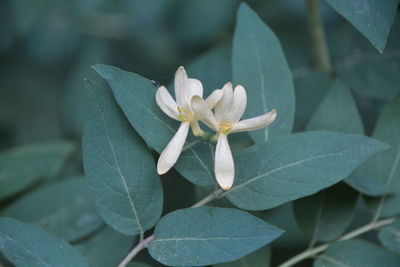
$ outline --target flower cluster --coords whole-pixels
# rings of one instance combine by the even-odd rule
[[[179,67],[175,76],[174,85],[176,102],[172,97],[164,86],[159,87],[156,94],[156,101],[161,110],[170,117],[181,122],[179,129],[175,135],[161,154],[157,166],[157,170],[159,174],[164,174],[176,163],[184,145],[190,126],[195,136],[202,136],[204,133],[200,127],[198,121],[200,121],[216,132],[215,139],[218,139],[216,147],[214,167],[215,177],[220,187],[225,190],[229,190],[233,184],[235,172],[234,167],[234,163],[227,136],[231,133],[255,130],[267,127],[276,119],[276,109],[272,111],[260,116],[244,120],[240,120],[245,110],[247,102],[247,97],[245,89],[241,85],[237,85],[234,90],[231,82],[227,82],[222,89],[215,89],[212,94],[203,100],[203,88],[202,84],[199,80],[188,77],[183,67]]]

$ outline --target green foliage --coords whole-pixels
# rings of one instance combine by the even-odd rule
[[[384,266],[391,267],[399,266],[400,262],[400,257],[395,255],[376,245],[366,241],[354,239],[355,240],[350,240],[337,242],[330,246],[326,252],[319,256],[314,263],[314,267],[336,267],[341,266],[364,267]]]
[[[64,241],[60,240],[41,230],[34,226],[20,222],[14,219],[4,217],[0,219],[0,250],[7,259],[16,266],[58,266],[62,263],[67,263],[71,266],[88,266],[83,257],[72,247]]]
[[[1,214],[2,216],[11,217],[30,224],[34,224],[58,238],[71,242],[78,240],[92,233],[100,228],[102,221],[97,214],[95,204],[92,198],[87,181],[83,178],[71,178],[44,186],[26,195],[19,199],[10,206]]]
[[[73,150],[74,146],[68,142],[51,142],[49,143],[30,145],[15,148],[0,154],[0,200],[11,197],[36,183],[41,179],[53,176],[59,171],[63,163]]]
[[[248,90],[248,101],[250,104],[246,110],[245,117],[254,117],[269,112],[273,109],[276,109],[279,115],[271,127],[257,131],[249,132],[255,142],[259,143],[274,138],[291,133],[293,124],[295,107],[294,92],[294,88],[290,71],[278,39],[275,35],[262,21],[253,10],[250,9],[246,4],[242,4],[239,9],[237,22],[233,41],[232,64],[232,78],[235,84],[241,84]]]
[[[231,190],[226,193],[227,198],[235,205],[241,208],[251,210],[261,210],[271,208],[292,200],[313,194],[344,179],[360,164],[372,155],[388,147],[381,142],[364,136],[329,132],[307,132],[292,135],[269,142],[256,145],[239,154],[235,159],[238,166],[238,171],[234,186]]]
[[[271,256],[271,250],[269,246],[265,246],[260,249],[236,261],[214,265],[216,267],[245,267],[249,266],[258,267],[268,267],[270,266]]]
[[[109,92],[96,86],[88,80],[86,92],[86,125],[83,138],[83,147],[85,171],[90,181],[91,187],[95,195],[98,209],[101,216],[112,227],[122,233],[129,235],[143,234],[147,230],[154,226],[161,214],[163,202],[163,194],[160,181],[155,169],[151,154],[140,138],[135,133],[112,98]]]
[[[383,52],[391,27],[394,21],[399,0],[387,0],[383,1],[377,0],[349,1],[343,0],[326,0],[335,10],[345,18],[367,38],[379,52]]]
[[[379,231],[378,237],[380,242],[387,248],[398,254],[400,254],[400,221],[399,219],[392,223],[391,225],[387,226],[380,230]]]
[[[245,212],[234,209],[207,207],[199,207],[197,208],[184,209],[173,212],[166,216],[157,224],[154,234],[154,240],[150,243],[149,250],[151,256],[162,263],[167,265],[184,266],[201,266],[224,262],[233,261],[246,255],[269,243],[281,235],[283,231]],[[193,228],[193,222],[195,222],[195,228]]]

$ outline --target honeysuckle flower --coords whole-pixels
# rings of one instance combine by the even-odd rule
[[[215,152],[214,170],[216,179],[221,188],[225,190],[229,190],[233,184],[235,172],[234,167],[234,163],[227,136],[232,133],[255,130],[267,127],[276,119],[276,109],[263,115],[240,121],[246,107],[247,101],[246,90],[240,85],[236,86],[233,92],[232,83],[226,83],[223,88],[223,97],[216,105],[213,113],[205,101],[195,95],[192,100],[192,107],[196,114],[197,118],[203,122],[209,127],[217,132],[218,139]]]
[[[159,87],[156,93],[156,102],[163,112],[173,119],[177,120],[181,122],[179,129],[161,154],[158,161],[157,166],[158,174],[163,174],[170,170],[176,162],[182,150],[188,134],[189,127],[191,127],[192,131],[195,136],[201,136],[203,133],[199,125],[195,114],[191,106],[191,99],[195,96],[202,99],[203,95],[203,87],[201,81],[187,77],[184,67],[180,66],[175,75],[174,86],[176,102],[164,86]],[[215,90],[206,100],[206,108],[213,108],[217,102],[222,98],[222,90]]]

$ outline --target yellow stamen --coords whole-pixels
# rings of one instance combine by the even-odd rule
[[[177,108],[179,113],[178,118],[179,121],[184,122],[192,122],[194,117],[194,116],[193,112],[189,109],[184,107],[179,107]]]
[[[230,130],[232,129],[233,125],[226,123],[220,123],[218,128],[218,132],[221,133],[226,134],[224,135],[229,134]]]

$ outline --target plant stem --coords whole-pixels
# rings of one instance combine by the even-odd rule
[[[125,267],[140,251],[148,246],[154,238],[154,234],[145,239],[140,241],[133,249],[123,260],[118,266],[119,267]],[[199,207],[205,205],[215,199],[221,196],[221,195],[223,191],[222,189],[217,189],[211,193],[201,200],[192,206],[192,208],[195,207]]]
[[[352,231],[340,237],[337,241],[348,240],[372,230],[374,230],[387,225],[392,224],[397,217],[392,217],[386,219],[370,223]],[[278,266],[279,267],[289,267],[302,261],[306,259],[314,256],[326,250],[332,243],[331,241],[330,243],[326,243],[321,245],[314,248],[308,249],[297,255],[291,258]]]
[[[316,67],[321,70],[330,74],[333,74],[333,68],[330,59],[326,39],[323,23],[322,17],[320,12],[319,3],[320,0],[307,0],[308,20],[309,28],[310,32],[314,58]]]

